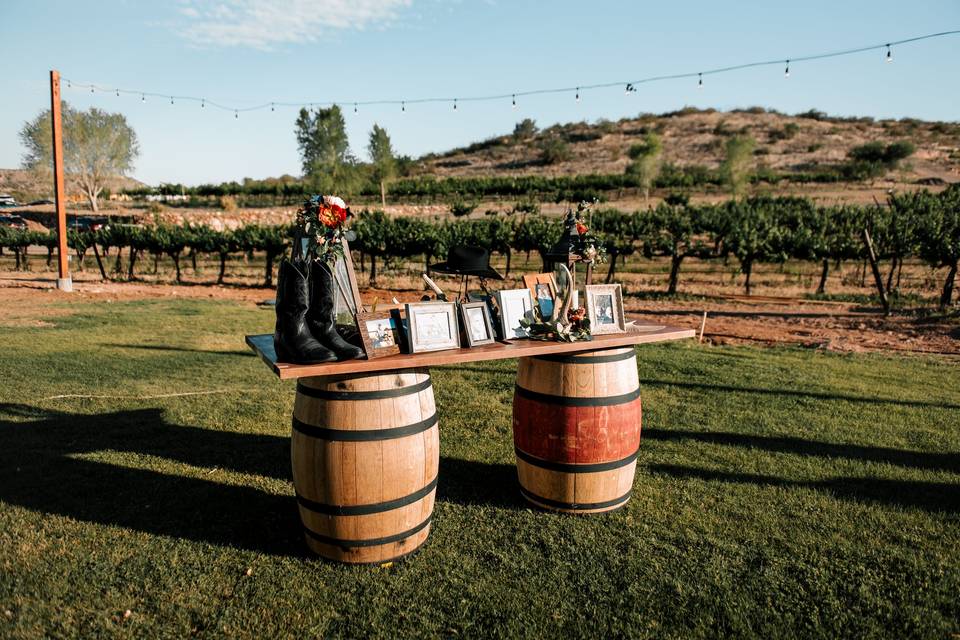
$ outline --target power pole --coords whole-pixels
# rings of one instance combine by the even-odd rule
[[[52,145],[53,152],[55,201],[57,220],[58,250],[58,268],[57,289],[70,293],[73,289],[72,280],[69,270],[68,257],[64,177],[61,103],[60,84],[60,75],[58,71],[52,69],[50,73],[51,93]]]

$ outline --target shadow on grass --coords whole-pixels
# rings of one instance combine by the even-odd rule
[[[960,484],[871,478],[843,477],[820,481],[797,481],[766,475],[719,471],[676,465],[649,465],[648,470],[655,474],[662,474],[681,479],[692,479],[740,484],[811,489],[829,494],[837,498],[857,502],[872,502],[898,507],[924,510],[933,513],[960,513]]]
[[[217,545],[237,547],[279,556],[307,556],[292,486],[288,495],[275,495],[255,488],[150,469],[133,468],[77,457],[90,452],[115,451],[153,456],[210,470],[208,476],[221,469],[290,481],[289,437],[238,433],[166,423],[161,410],[152,408],[97,414],[77,414],[49,411],[21,404],[0,404],[0,501],[49,514]],[[441,457],[438,499],[457,504],[485,504],[503,508],[521,507],[514,466],[482,463]]]
[[[960,453],[951,452],[941,453],[931,453],[891,448],[821,442],[794,437],[749,435],[731,432],[709,432],[654,429],[643,430],[643,438],[668,441],[693,441],[723,445],[737,446],[774,452],[810,456],[850,459],[865,462],[885,463],[905,467],[926,470],[960,473]]]
[[[112,343],[105,343],[100,346],[125,349],[129,349],[172,352],[184,352],[226,356],[254,357],[257,355],[250,351],[238,351],[240,350],[226,351],[209,350],[163,345],[143,345]]]
[[[780,396],[787,396],[844,401],[869,404],[891,404],[901,406],[952,409],[960,409],[960,405],[946,402],[933,402],[914,400],[905,400],[834,393],[785,389],[779,389],[744,387],[729,385],[700,383],[664,380],[650,379],[640,379],[641,386],[662,386],[709,391],[733,392]]]

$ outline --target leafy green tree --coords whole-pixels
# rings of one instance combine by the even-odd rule
[[[98,211],[98,199],[105,187],[105,181],[114,176],[127,174],[132,168],[139,151],[137,136],[122,114],[110,113],[93,107],[86,111],[74,110],[68,103],[63,103],[62,113],[64,170],[76,179],[94,212]],[[50,110],[48,109],[23,125],[19,137],[26,150],[23,160],[23,167],[44,174],[50,172],[52,167],[52,139]]]
[[[543,164],[549,165],[558,164],[572,159],[572,152],[568,144],[560,138],[555,136],[551,136],[543,141],[540,146],[540,159]]]
[[[314,110],[301,109],[295,124],[295,130],[300,153],[303,173],[315,191],[323,193],[353,193],[357,186],[358,173],[354,156],[350,152],[344,117],[338,105],[327,108],[318,108]]]
[[[534,120],[530,118],[526,118],[516,124],[513,133],[514,140],[521,141],[528,140],[536,136],[538,132],[538,128]]]
[[[352,245],[371,257],[371,265],[369,281],[371,287],[376,287],[377,272],[376,257],[381,256],[386,256],[388,239],[392,236],[392,220],[381,210],[374,211],[362,210],[351,227],[357,236],[357,241]]]
[[[724,208],[729,222],[724,241],[729,250],[736,256],[740,263],[741,270],[745,275],[745,293],[750,296],[752,268],[755,263],[765,261],[783,262],[788,256],[785,250],[784,231],[777,214],[782,199],[761,197],[742,200],[729,200]]]
[[[650,255],[670,256],[671,262],[667,293],[676,294],[680,269],[685,258],[698,255],[703,256],[709,254],[710,248],[705,242],[704,232],[706,228],[704,210],[697,207],[692,207],[685,201],[671,203],[662,203],[642,220],[642,237],[645,249]]]
[[[749,181],[753,158],[753,152],[756,144],[754,140],[748,136],[738,136],[729,137],[725,146],[725,158],[721,166],[721,174],[725,183],[729,188],[734,197],[742,195]]]
[[[386,207],[385,196],[385,183],[393,179],[396,175],[396,161],[390,139],[385,129],[375,123],[370,133],[368,147],[375,179],[379,183],[382,206]]]
[[[649,199],[649,192],[659,176],[661,171],[662,141],[658,134],[650,132],[645,135],[643,142],[632,145],[627,153],[632,160],[626,170],[626,175],[632,178],[643,191],[645,200]]]

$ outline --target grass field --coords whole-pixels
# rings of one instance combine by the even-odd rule
[[[477,637],[952,637],[960,631],[960,369],[950,361],[919,357],[845,356],[809,350],[698,346],[694,343],[640,347],[638,360],[646,416],[633,498],[626,509],[602,517],[569,517],[533,511],[519,499],[509,426],[515,362],[480,363],[434,371],[441,435],[440,481],[433,527],[426,547],[405,562],[382,568],[339,566],[309,557],[303,545],[290,480],[288,441],[293,384],[278,382],[242,345],[242,334],[269,331],[273,313],[233,301],[163,300],[37,306],[37,321],[0,326],[0,637]],[[216,392],[203,395],[160,397],[184,392]]]

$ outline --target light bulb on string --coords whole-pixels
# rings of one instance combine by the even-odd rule
[[[271,112],[273,112],[275,111],[275,107],[274,103],[271,103]]]
[[[702,89],[703,86],[702,73],[698,73],[698,88]]]
[[[95,93],[94,92],[94,86],[91,85],[90,90],[91,94]]]
[[[405,101],[401,101],[401,111],[404,112],[405,112]]]
[[[70,80],[67,80],[67,87],[68,89],[72,88],[72,85]]]
[[[235,110],[235,119],[238,119],[238,112],[239,111]]]
[[[512,109],[516,109],[517,108],[516,97],[514,93],[512,96]]]
[[[887,44],[886,58],[885,58],[887,63],[891,63],[893,60],[891,48],[890,44]]]
[[[172,105],[174,104],[174,100],[172,96],[170,98],[170,104]]]
[[[790,77],[790,63],[789,58],[786,62],[786,65],[784,75],[785,79]]]
[[[205,99],[201,99],[201,108],[205,108]]]
[[[633,84],[632,83],[628,83],[625,88],[625,95],[629,96],[630,94],[635,92],[636,90]]]
[[[358,107],[356,102],[354,105],[354,113],[357,114],[358,112]]]
[[[116,92],[116,96],[119,97],[120,95],[119,89],[117,89]]]
[[[457,99],[455,98],[453,102],[453,110],[456,111],[457,109]]]
[[[141,97],[141,102],[144,103],[145,103],[145,94],[142,94]]]
[[[579,87],[576,88],[575,100],[578,104],[581,100]]]

